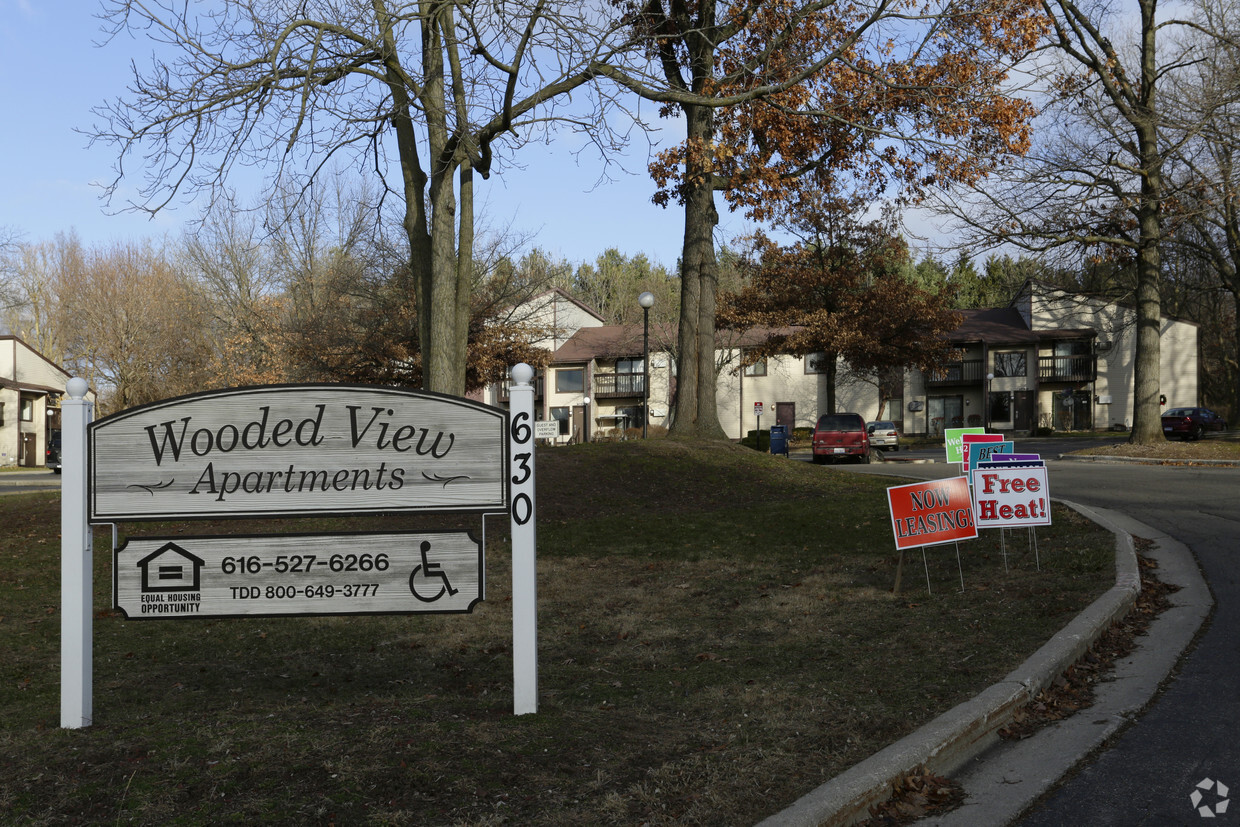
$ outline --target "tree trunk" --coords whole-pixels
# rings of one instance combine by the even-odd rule
[[[1159,400],[1160,388],[1161,254],[1161,202],[1163,194],[1155,99],[1156,62],[1154,0],[1143,0],[1140,4],[1142,17],[1141,86],[1137,110],[1130,118],[1135,131],[1141,173],[1141,195],[1137,211],[1138,218],[1136,352],[1134,368],[1134,407],[1133,428],[1130,441],[1135,444],[1152,444],[1163,440]]]
[[[826,406],[824,412],[833,414],[837,413],[836,406],[837,402],[836,395],[836,390],[838,374],[838,353],[829,352],[824,355],[825,364],[823,366],[826,379]]]
[[[718,274],[712,234],[719,218],[714,203],[710,163],[713,134],[713,110],[707,107],[685,105],[688,149],[686,164],[685,227],[682,253],[681,302],[678,337],[676,414],[670,433],[675,436],[703,439],[725,439],[726,435],[719,422],[717,411],[715,357],[715,315]]]
[[[1230,412],[1229,423],[1234,429],[1240,421],[1240,290],[1232,289],[1233,305],[1233,322],[1234,348],[1230,357],[1233,362],[1232,407]],[[1237,279],[1238,269],[1233,275],[1233,284]],[[1226,369],[1222,373],[1226,378]]]
[[[377,16],[383,28],[387,85],[392,95],[394,115],[392,119],[395,132],[402,177],[404,200],[403,228],[409,245],[409,272],[417,307],[417,332],[423,370],[423,384],[427,387],[428,355],[432,349],[429,333],[432,329],[432,275],[434,267],[430,229],[426,212],[426,192],[428,177],[422,167],[418,152],[418,140],[412,116],[413,106],[403,79],[395,44],[395,37],[385,13]]]
[[[1160,392],[1160,326],[1161,308],[1159,288],[1160,257],[1157,236],[1153,239],[1143,238],[1137,261],[1138,282],[1137,287],[1136,354],[1134,369],[1134,409],[1133,428],[1130,441],[1135,444],[1152,444],[1164,440],[1161,427]],[[1147,219],[1142,217],[1143,237]],[[1155,215],[1152,222],[1156,225],[1159,221]]]

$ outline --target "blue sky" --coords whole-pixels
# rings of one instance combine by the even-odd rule
[[[97,48],[102,36],[94,0],[0,0],[0,52],[5,77],[0,94],[5,127],[0,130],[0,153],[4,170],[0,192],[0,227],[19,232],[25,241],[49,240],[56,232],[75,229],[86,245],[179,234],[198,211],[186,205],[152,219],[136,213],[107,214],[97,184],[112,180],[113,148],[101,144],[89,149],[83,133],[95,120],[90,109],[124,92],[131,58],[141,65],[152,49],[147,42],[128,39]],[[490,225],[536,234],[530,244],[574,262],[592,259],[611,245],[630,255],[641,252],[670,268],[679,256],[683,223],[679,208],[660,209],[649,201],[655,187],[645,172],[647,144],[641,139],[623,162],[628,171],[619,181],[594,187],[603,167],[587,154],[579,161],[572,156],[570,139],[564,138],[551,147],[525,146],[513,159],[522,166],[478,186]],[[721,239],[746,229],[739,217],[723,215]]]

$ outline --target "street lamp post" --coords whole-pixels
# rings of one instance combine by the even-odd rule
[[[655,301],[654,295],[647,290],[639,295],[638,302],[643,311],[643,439],[647,439],[649,412],[649,311]]]
[[[991,372],[986,373],[986,380],[983,398],[982,402],[983,406],[983,422],[986,431],[989,431],[991,422],[990,417],[990,400],[989,402],[991,384],[995,375]]]

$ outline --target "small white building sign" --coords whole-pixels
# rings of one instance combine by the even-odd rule
[[[225,390],[172,399],[121,412],[91,424],[89,444],[89,520],[93,522],[187,518],[345,514],[411,511],[457,511],[502,512],[508,508],[506,415],[502,410],[466,399],[413,390],[348,385],[291,385]]]
[[[188,617],[426,613],[468,612],[485,596],[482,543],[466,531],[436,532],[350,533],[314,535],[286,534],[278,535],[164,538],[134,537],[114,552],[114,605],[129,619],[164,619]]]

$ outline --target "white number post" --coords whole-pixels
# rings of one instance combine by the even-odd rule
[[[538,705],[537,648],[536,539],[533,416],[534,388],[531,381],[535,372],[528,364],[520,363],[511,369],[510,401],[511,517],[514,693],[514,715],[537,713]]]
[[[93,715],[92,702],[93,638],[93,555],[91,530],[87,522],[87,427],[91,420],[93,405],[86,397],[88,385],[85,380],[76,377],[69,380],[66,387],[67,398],[62,401],[61,624],[61,725],[64,729],[91,726]]]

